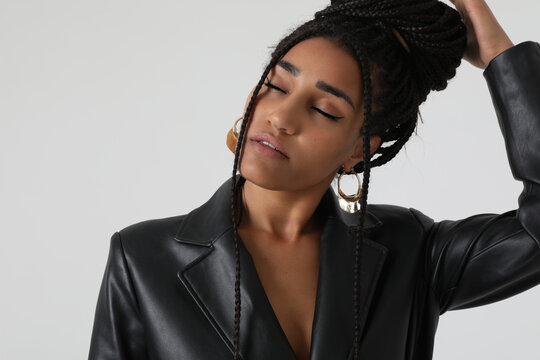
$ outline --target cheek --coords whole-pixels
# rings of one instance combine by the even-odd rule
[[[316,162],[314,163],[324,164],[332,168],[340,166],[349,152],[349,148],[346,144],[348,140],[344,134],[329,132],[311,136],[306,138],[306,144],[305,148],[309,150],[305,157],[309,158],[311,163]]]

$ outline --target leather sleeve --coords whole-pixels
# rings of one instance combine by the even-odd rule
[[[144,335],[144,329],[140,319],[137,301],[133,289],[129,271],[120,235],[117,231],[111,238],[109,255],[98,298],[90,347],[89,360],[120,360],[124,359],[135,360],[148,359]]]
[[[486,80],[504,139],[511,170],[515,179],[523,183],[523,189],[518,200],[518,208],[501,214],[481,214],[454,221],[447,220],[436,222],[417,210],[410,209],[422,225],[427,242],[427,249],[425,269],[426,277],[440,306],[440,314],[450,310],[462,309],[486,304],[501,300],[540,284],[540,45],[536,42],[526,41],[512,47],[495,57],[488,65],[483,74]]]

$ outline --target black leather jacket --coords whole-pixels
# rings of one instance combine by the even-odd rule
[[[439,316],[447,311],[488,304],[514,295],[540,283],[540,44],[528,40],[510,48],[491,61],[484,73],[504,138],[513,176],[524,184],[517,209],[501,214],[480,214],[460,220],[435,222],[418,210],[396,206],[369,204],[366,222],[367,235],[364,241],[361,305],[361,358],[371,360],[427,360],[432,358],[433,344]],[[234,256],[229,208],[229,182],[225,182],[208,202],[186,215],[146,221],[130,226],[112,235],[110,253],[98,300],[89,359],[159,359],[164,360],[231,359],[234,307]],[[352,273],[355,218],[339,209],[333,192],[330,188],[323,197],[319,206],[326,219],[321,241],[319,278],[311,344],[311,360],[352,359],[353,333],[352,302]],[[274,359],[285,360],[296,358],[266,296],[249,253],[241,246],[242,278],[241,354],[244,359],[255,360]]]

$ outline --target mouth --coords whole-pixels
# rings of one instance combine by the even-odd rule
[[[283,149],[283,147],[276,138],[273,137],[267,134],[261,134],[259,135],[253,136],[250,140],[261,145],[261,147],[263,147],[271,150],[271,151],[276,153],[287,159],[289,158],[287,154]]]

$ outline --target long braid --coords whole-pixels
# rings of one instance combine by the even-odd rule
[[[305,33],[298,36],[291,36],[288,42],[275,51],[269,63],[266,67],[259,81],[254,90],[245,112],[239,133],[235,152],[232,175],[231,190],[231,212],[233,227],[233,233],[235,252],[235,305],[234,328],[234,342],[233,346],[234,360],[238,360],[240,348],[240,327],[241,307],[240,284],[240,259],[239,242],[241,241],[238,234],[237,221],[237,194],[236,189],[237,185],[236,176],[244,147],[245,137],[244,135],[248,126],[251,112],[257,96],[260,91],[269,72],[288,51],[296,44],[305,39],[310,37],[311,33]]]
[[[355,240],[354,279],[354,356],[354,360],[358,360],[360,339],[359,338],[359,326],[360,298],[361,288],[360,284],[361,274],[361,268],[362,244],[364,236],[364,221],[367,208],[367,200],[370,175],[370,156],[371,158],[369,129],[371,113],[372,90],[371,87],[371,76],[368,62],[363,52],[358,50],[359,55],[363,85],[364,101],[364,120],[362,125],[363,147],[363,173],[362,190],[360,199],[359,222],[359,229]]]
[[[243,145],[244,136],[248,121],[255,99],[259,92],[264,82],[264,80],[273,66],[277,63],[278,59],[272,59],[264,71],[259,82],[255,88],[246,110],[239,134],[235,152],[232,175],[231,202],[231,212],[233,227],[233,233],[235,253],[235,305],[234,328],[234,359],[239,360],[240,327],[241,307],[240,284],[240,276],[241,272],[240,257],[239,238],[237,226],[237,208],[236,175]]]
[[[457,11],[436,0],[333,0],[331,5],[315,14],[314,18],[300,26],[280,41],[273,52],[271,58],[254,90],[245,112],[239,133],[233,164],[231,192],[231,209],[235,254],[235,277],[234,360],[240,359],[240,327],[241,305],[240,282],[240,239],[237,226],[237,173],[244,149],[245,136],[256,99],[269,72],[292,47],[302,41],[312,37],[321,36],[333,41],[347,50],[357,59],[361,70],[363,86],[364,120],[361,128],[364,160],[353,167],[357,173],[363,172],[362,188],[354,255],[354,293],[353,297],[354,327],[354,359],[358,360],[360,343],[360,311],[362,242],[364,237],[364,225],[367,208],[367,199],[371,168],[385,164],[396,156],[415,130],[419,113],[418,108],[431,90],[442,90],[447,86],[448,80],[454,77],[466,46],[466,30]],[[381,136],[381,144],[372,157],[370,149],[370,135]],[[397,29],[411,50],[407,53],[392,31]],[[375,93],[372,87],[373,78],[379,87]],[[377,70],[373,77],[371,65]]]

